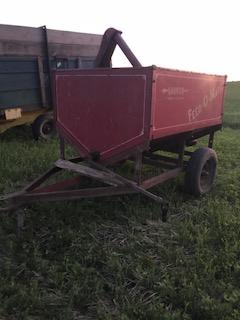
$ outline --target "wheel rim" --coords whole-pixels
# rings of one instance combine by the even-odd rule
[[[42,129],[42,135],[47,136],[52,134],[53,129],[53,125],[52,121],[48,121],[44,123],[43,122]]]
[[[211,187],[212,186],[215,174],[216,166],[214,159],[209,159],[204,165],[201,172],[200,179],[200,184],[201,188],[204,192],[208,191]]]

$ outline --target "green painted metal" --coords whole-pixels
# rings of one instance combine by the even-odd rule
[[[37,109],[42,106],[42,101],[40,87],[40,80],[37,57],[27,59],[24,57],[0,57],[0,110],[3,110],[7,108],[20,107],[24,110],[29,110],[30,106],[32,110]],[[93,65],[94,58],[83,59],[79,58],[72,59],[70,58],[51,59],[51,65],[53,69],[61,69],[76,68],[80,65],[81,68],[85,68],[92,67]],[[50,106],[49,96],[48,92],[49,76],[46,66],[46,61],[43,61],[43,66],[44,78],[47,101],[46,106]]]
[[[50,77],[48,63],[50,60],[51,69],[61,69],[92,68],[101,40],[101,36],[81,33],[52,30],[48,30],[44,27],[38,28],[20,27],[16,26],[0,25],[0,120],[1,118],[1,113],[5,109],[20,107],[22,111],[37,110],[42,107],[47,108],[52,107],[50,89]],[[43,35],[46,31],[48,34],[47,38]]]

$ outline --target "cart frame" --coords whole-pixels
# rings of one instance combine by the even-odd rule
[[[130,156],[126,154],[125,160],[130,160],[134,162],[135,173],[133,180],[128,179],[108,168],[111,163],[102,163],[97,160],[92,158],[86,159],[79,157],[66,160],[65,155],[64,141],[61,138],[60,148],[61,158],[55,162],[54,166],[24,188],[21,191],[9,194],[0,198],[1,201],[8,201],[10,205],[0,208],[0,211],[12,211],[37,201],[47,201],[76,200],[84,198],[92,198],[106,196],[136,193],[142,194],[160,203],[164,207],[168,205],[167,201],[160,197],[148,191],[147,190],[170,179],[177,177],[180,173],[185,171],[188,161],[186,158],[190,158],[193,152],[186,149],[196,143],[196,139],[208,135],[208,147],[212,148],[213,144],[214,132],[222,128],[220,126],[213,127],[185,134],[180,137],[164,139],[154,146],[148,152],[144,151],[136,151],[135,156]],[[41,186],[61,170],[71,171],[75,173],[74,178],[66,179],[45,186]],[[78,188],[73,190],[69,188],[79,186],[81,182],[81,177],[87,177],[104,183],[106,186],[102,187]],[[146,179],[142,179],[143,168],[143,164],[147,164],[151,166],[163,169],[163,172],[156,176]],[[158,154],[156,152],[161,150],[170,152],[173,154],[177,154],[177,158]],[[175,141],[178,138],[177,147],[173,148],[171,142]]]

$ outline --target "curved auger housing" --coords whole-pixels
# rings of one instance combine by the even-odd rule
[[[132,65],[134,67],[139,67],[143,66],[141,64],[121,36],[122,32],[113,28],[109,28],[104,33],[100,47],[94,63],[95,68],[110,68],[111,66],[111,59],[113,54],[116,47],[116,45],[118,45],[126,57]]]

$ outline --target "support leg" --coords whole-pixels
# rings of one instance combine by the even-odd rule
[[[184,158],[185,148],[185,141],[183,141],[180,148],[179,153],[178,161],[178,165],[182,167],[183,165]]]
[[[208,147],[211,148],[213,147],[214,133],[215,132],[211,132],[209,136]]]
[[[142,152],[141,154],[140,152],[136,154],[135,159],[135,178],[138,185],[142,184],[141,183],[142,166],[143,165],[142,160]]]
[[[64,161],[65,157],[65,143],[64,138],[60,136],[60,159],[63,159]]]

